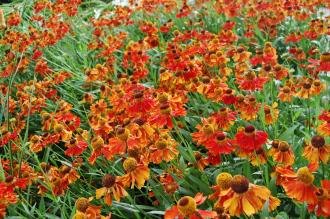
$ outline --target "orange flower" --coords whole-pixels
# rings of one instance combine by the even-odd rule
[[[271,106],[265,105],[264,108],[265,122],[268,126],[269,125],[277,121],[279,113],[279,110],[277,108],[278,104],[276,102]]]
[[[297,96],[301,98],[306,99],[310,98],[312,95],[312,86],[311,82],[307,81],[305,81],[302,85],[300,89],[301,90],[297,92],[296,95]]]
[[[150,171],[148,167],[138,163],[136,159],[132,157],[128,157],[125,161],[124,160],[123,167],[126,172],[126,176],[125,174],[122,178],[122,181],[125,187],[135,188],[133,187],[135,186],[140,189],[141,189],[145,182],[145,181],[149,179]]]
[[[236,134],[235,139],[237,144],[243,152],[251,152],[255,150],[257,151],[258,150],[262,148],[262,145],[266,143],[268,136],[266,132],[255,130],[254,126],[247,126],[245,129],[240,131]]]
[[[311,142],[306,145],[304,149],[303,156],[312,163],[319,162],[320,159],[325,165],[328,162],[330,154],[330,145],[328,144],[326,144],[324,137],[320,136],[314,136],[311,140]]]
[[[292,96],[296,95],[295,94],[295,93],[294,89],[289,87],[290,86],[285,86],[282,88],[280,88],[280,91],[277,97],[283,102],[291,102],[292,100]]]
[[[197,209],[197,206],[202,204],[206,199],[207,198],[202,195],[202,193],[197,193],[195,197],[193,198],[189,196],[185,196],[180,199],[177,203],[177,205],[172,207],[172,208],[165,211],[165,214],[164,219],[171,219],[175,218],[182,219],[187,218],[192,219],[203,218],[201,219],[208,218],[212,218],[216,216],[217,216],[216,212]]]
[[[312,171],[314,171],[318,168],[317,164],[311,164],[307,167],[302,167],[298,169],[297,173],[296,173],[291,169],[283,167],[276,167],[276,171],[283,179],[282,183],[281,184],[283,187],[287,195],[291,198],[295,199],[300,202],[306,202],[309,204],[314,204],[317,202],[317,198],[315,194],[316,190],[316,188],[313,184],[314,178]]]
[[[259,212],[263,207],[265,202],[269,200],[269,211],[273,210],[281,203],[278,199],[272,196],[270,191],[266,187],[257,185],[251,184],[247,178],[241,175],[237,175],[232,178],[230,184],[230,188],[226,190],[220,191],[220,197],[227,197],[223,204],[224,209],[228,211],[231,216],[239,216],[243,214],[250,216]]]
[[[284,141],[274,140],[272,143],[272,148],[268,151],[268,155],[272,157],[275,162],[281,163],[285,165],[291,165],[294,163],[295,157],[294,152],[293,152],[291,147],[288,143]]]
[[[203,125],[198,124],[196,127],[198,130],[198,131],[191,134],[194,141],[197,142],[198,145],[202,145],[207,141],[209,140],[215,135],[217,127],[215,121],[211,118],[208,119],[202,118],[202,121]]]
[[[169,174],[167,173],[160,175],[160,181],[163,186],[166,193],[171,194],[175,193],[179,188],[179,186],[175,179]]]
[[[107,205],[111,206],[112,204],[112,196],[118,202],[119,202],[121,197],[124,197],[128,195],[128,194],[124,188],[120,177],[114,176],[110,174],[107,174],[103,177],[102,182],[103,187],[98,189],[96,189],[96,199],[99,199],[104,196],[104,201]]]
[[[159,137],[155,139],[155,143],[149,147],[150,153],[150,161],[156,164],[157,164],[161,163],[164,159],[164,161],[168,162],[174,159],[179,153],[177,149],[176,148],[177,142],[170,137],[167,133],[163,133]]]
[[[215,192],[209,196],[209,199],[212,200],[217,200],[215,204],[214,203],[214,208],[218,208],[223,207],[223,202],[226,200],[227,196],[220,196],[221,191],[223,191],[229,189],[231,185],[231,182],[233,178],[231,174],[226,172],[223,172],[219,174],[218,175],[216,178],[216,183],[218,184],[212,187],[212,188]]]
[[[310,204],[308,207],[309,211],[316,211],[316,216],[330,217],[330,180],[322,180],[321,183],[321,188],[318,188],[316,192],[317,200],[318,200],[316,204]]]
[[[202,171],[202,169],[203,171],[205,167],[208,166],[209,163],[207,158],[204,157],[201,153],[197,151],[198,152],[194,152],[195,157],[196,161],[196,163],[194,164],[198,169]]]
[[[101,215],[101,206],[95,206],[90,204],[90,202],[92,199],[93,198],[86,199],[88,198],[78,198],[76,201],[75,205],[76,209],[76,213],[74,215],[72,219],[82,219],[80,218],[89,219],[93,219],[97,218],[106,219],[110,219],[110,216],[106,217],[105,217]]]

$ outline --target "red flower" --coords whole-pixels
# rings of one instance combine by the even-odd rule
[[[255,130],[254,126],[247,126],[244,130],[240,131],[236,134],[235,139],[237,144],[243,152],[250,152],[257,151],[262,148],[262,145],[266,143],[268,136],[266,132],[262,131]]]

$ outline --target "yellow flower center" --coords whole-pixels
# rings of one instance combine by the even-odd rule
[[[54,127],[54,132],[56,133],[60,133],[64,130],[64,126],[61,124],[56,124]]]
[[[131,157],[128,157],[123,163],[123,167],[126,172],[131,172],[135,170],[137,166],[137,162],[135,158]]]
[[[231,182],[233,178],[232,175],[226,172],[222,172],[224,173],[221,173],[217,176],[216,181],[218,185],[219,185],[221,189],[225,190],[231,187]]]
[[[196,210],[196,202],[192,197],[188,196],[184,196],[179,200],[177,204],[178,210],[182,215],[187,216],[192,215]]]
[[[314,181],[314,177],[307,167],[301,167],[303,168],[299,168],[297,172],[298,179],[306,184],[310,184]]]
[[[249,180],[245,177],[241,175],[237,175],[235,176],[234,176],[231,182],[231,188],[232,188],[234,192],[239,193],[239,194],[247,192],[249,188]]]
[[[208,135],[212,134],[214,131],[213,127],[212,126],[207,124],[207,126],[206,124],[203,128],[203,131]]]
[[[81,212],[85,212],[89,205],[89,202],[87,198],[85,198],[81,197],[83,198],[78,198],[76,201],[75,206],[77,210]]]

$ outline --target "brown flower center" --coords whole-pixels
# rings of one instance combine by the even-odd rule
[[[113,186],[115,184],[116,180],[116,176],[110,174],[106,174],[102,179],[102,185],[107,188],[109,188]]]
[[[281,152],[285,152],[289,150],[290,146],[287,142],[283,141],[279,143],[278,147]]]
[[[160,150],[162,150],[166,148],[167,146],[167,145],[166,141],[159,141],[156,143],[156,147]]]
[[[273,148],[278,148],[279,146],[280,141],[278,140],[273,140],[272,145]]]
[[[226,136],[225,134],[221,133],[219,134],[218,134],[216,138],[218,142],[219,140],[220,142],[224,140],[225,140]]]
[[[292,90],[287,86],[286,85],[283,89],[284,94],[285,93],[288,93]]]
[[[324,146],[325,145],[325,141],[324,137],[320,136],[314,136],[311,141],[313,147],[318,148],[320,148]]]
[[[247,192],[249,188],[249,181],[245,176],[239,175],[235,175],[237,176],[234,176],[231,182],[231,188],[232,188],[234,192],[241,194]]]
[[[245,128],[245,133],[249,135],[253,134],[255,131],[255,130],[254,126],[250,126],[252,125],[248,126]]]
[[[311,84],[307,82],[303,84],[303,88],[308,90],[309,89],[311,88]]]
[[[76,201],[75,206],[77,210],[84,213],[87,209],[89,207],[89,203],[88,199],[84,198],[78,198]]]

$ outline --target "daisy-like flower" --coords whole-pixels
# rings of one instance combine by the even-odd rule
[[[317,164],[311,164],[307,167],[300,167],[296,173],[291,169],[287,167],[276,167],[276,172],[281,176],[282,180],[281,186],[282,185],[288,197],[292,198],[300,202],[306,202],[309,204],[314,204],[317,202],[317,198],[315,194],[317,188],[313,185],[314,177],[312,173],[314,171],[318,168]]]
[[[217,154],[230,154],[234,149],[233,145],[233,141],[232,139],[228,139],[224,133],[222,132],[218,132],[218,133],[214,135],[211,139],[204,143],[204,145],[208,150],[210,153]]]
[[[269,201],[269,211],[275,210],[280,203],[280,200],[272,196],[270,190],[263,186],[256,185],[249,182],[249,181],[245,176],[239,175],[234,175],[230,183],[230,188],[226,190],[220,191],[220,197],[226,197],[223,203],[223,208],[228,211],[231,216],[239,216],[243,214],[250,216],[259,212],[263,207],[266,201]]]
[[[231,126],[235,123],[236,117],[235,118],[236,112],[233,112],[229,109],[225,107],[222,108],[220,108],[219,112],[212,116],[213,117],[215,118],[216,124],[217,124],[219,128],[223,129],[225,131],[229,130]]]
[[[312,95],[318,95],[326,89],[326,84],[321,82],[319,79],[315,79],[312,84],[312,86],[311,91]]]
[[[238,132],[235,137],[236,143],[240,148],[243,152],[251,152],[255,150],[257,151],[258,150],[262,148],[262,145],[266,143],[268,136],[266,132],[262,131],[256,130],[254,126],[248,126],[243,130],[238,131]]]
[[[211,187],[214,191],[215,192],[211,195],[209,197],[210,200],[217,200],[215,204],[214,203],[214,208],[221,208],[223,207],[223,203],[226,199],[226,197],[220,196],[221,191],[223,191],[229,189],[231,186],[231,182],[233,178],[233,177],[230,173],[224,172],[221,173],[217,175],[216,180],[217,185]]]
[[[150,153],[150,161],[156,164],[157,164],[161,163],[164,159],[164,161],[168,162],[174,159],[179,153],[179,152],[176,148],[177,142],[173,139],[166,133],[162,133],[159,137],[155,139],[156,141],[154,144],[149,147]]]
[[[207,197],[203,196],[202,193],[197,193],[195,197],[185,196],[180,199],[178,201],[176,206],[174,206],[170,209],[165,211],[165,214],[164,219],[171,219],[175,218],[180,219],[186,219],[184,218],[194,219],[203,218],[201,219],[208,218],[213,218],[218,215],[217,214],[216,212],[212,211],[203,210],[197,209],[197,206],[202,204],[206,199]]]
[[[293,89],[288,86],[285,86],[279,89],[279,93],[277,97],[283,102],[290,102],[292,101],[292,97],[296,94],[295,93],[294,89]]]
[[[273,103],[272,106],[265,105],[264,108],[265,122],[268,126],[269,125],[277,121],[279,113],[279,110],[277,108],[278,104],[277,103]]]
[[[310,212],[315,211],[317,216],[330,217],[330,180],[322,180],[321,183],[321,188],[318,188],[315,193],[317,197],[317,203],[315,204],[310,204],[308,207],[308,208]]]
[[[295,157],[294,152],[293,152],[291,147],[288,143],[284,141],[274,140],[272,143],[272,148],[268,151],[268,155],[272,157],[275,162],[281,163],[285,165],[291,165],[294,163]]]
[[[296,94],[296,96],[301,97],[299,98],[307,99],[311,97],[312,95],[312,83],[309,81],[307,80],[303,82],[301,87],[299,91]]]
[[[107,205],[111,206],[112,204],[112,197],[118,202],[119,202],[121,197],[124,197],[128,195],[128,194],[124,188],[124,187],[121,181],[121,178],[110,174],[107,174],[103,177],[102,182],[103,187],[100,188],[96,190],[96,199],[101,199],[99,198],[104,197],[104,201]]]
[[[194,141],[199,145],[203,145],[204,143],[212,138],[212,136],[214,136],[216,132],[217,126],[215,123],[215,121],[211,118],[208,119],[202,118],[202,121],[203,125],[198,124],[196,127],[196,128],[198,131],[191,134]]]
[[[264,85],[268,80],[268,78],[266,77],[256,76],[255,72],[253,71],[248,71],[244,77],[239,83],[239,88],[243,90],[249,91],[262,90]]]
[[[122,181],[125,187],[135,188],[133,187],[135,186],[140,189],[141,189],[144,184],[146,180],[148,180],[150,175],[150,171],[148,167],[138,163],[136,159],[132,157],[128,157],[123,163],[123,167],[126,172],[126,174],[122,177]]]
[[[75,204],[76,210],[76,212],[72,218],[73,219],[91,219],[95,218],[106,219],[110,219],[110,215],[106,217],[101,215],[101,206],[95,206],[90,204],[90,200],[91,202],[92,198],[87,199],[82,197],[77,199]]]
[[[304,149],[303,156],[312,163],[318,162],[320,160],[324,163],[326,164],[328,162],[330,154],[330,145],[328,144],[326,144],[324,137],[320,136],[315,136],[310,140],[312,141],[308,142]]]

